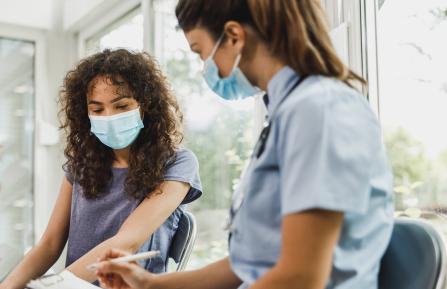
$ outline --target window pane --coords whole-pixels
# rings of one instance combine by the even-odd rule
[[[447,80],[445,71],[447,67],[447,42],[445,38],[447,34],[447,0],[408,1],[404,0],[380,1],[381,6],[378,17],[378,41],[380,96],[380,116],[384,128],[385,140],[395,177],[396,209],[404,214],[415,217],[427,215],[427,211],[444,211],[447,207],[447,139],[444,135],[447,121]]]
[[[97,34],[86,41],[86,55],[91,54],[105,49],[106,48],[126,48],[139,51],[143,51],[143,16],[140,8],[137,8],[112,24]]]
[[[254,123],[253,119],[254,109],[254,100],[250,99],[234,102],[226,102],[218,98],[206,85],[201,74],[203,64],[199,57],[192,54],[182,32],[175,29],[177,22],[174,12],[176,0],[157,0],[155,4],[156,55],[168,77],[182,106],[185,115],[186,137],[186,146],[195,152],[200,162],[200,171],[204,194],[202,198],[190,205],[190,209],[195,215],[198,221],[199,231],[194,253],[190,263],[190,267],[198,267],[227,255],[227,232],[223,230],[233,189],[248,158],[254,141]]]
[[[34,88],[34,43],[0,37],[0,166],[0,281],[9,271],[18,262],[25,252],[33,243],[33,166]]]

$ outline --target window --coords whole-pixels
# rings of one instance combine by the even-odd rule
[[[445,72],[447,67],[447,43],[445,39],[447,32],[447,0],[408,1],[404,0],[380,0],[377,20],[378,50],[379,100],[380,116],[384,131],[384,138],[394,173],[394,188],[396,195],[396,209],[399,214],[414,217],[429,217],[431,212],[446,213],[447,207],[447,139],[444,135],[447,121],[447,80]]]
[[[361,1],[331,0],[321,0],[322,6],[325,11],[328,25],[330,29],[330,34],[332,42],[337,53],[341,60],[352,70],[362,76],[362,44],[361,5]],[[355,84],[356,88],[361,91],[363,91],[363,87],[359,84]]]
[[[249,156],[255,140],[254,117],[255,100],[251,99],[234,102],[227,102],[219,99],[207,86],[201,74],[203,64],[201,60],[191,52],[182,31],[176,31],[177,20],[174,14],[176,0],[156,0],[154,4],[155,26],[155,56],[163,67],[163,71],[167,74],[185,115],[185,146],[191,149],[198,156],[204,194],[201,199],[191,204],[189,208],[197,218],[199,230],[194,252],[189,264],[190,268],[199,267],[223,257],[227,255],[227,232],[223,229],[230,204],[231,195]]]
[[[34,43],[20,40],[0,37],[0,91],[0,221],[0,280],[16,265],[23,255],[33,244],[34,229],[33,224],[33,180],[34,116],[34,61],[35,47]]]
[[[143,39],[143,16],[141,8],[137,8],[116,21],[95,35],[87,39],[85,45],[87,55],[103,50],[106,48],[125,48],[133,50],[142,51],[144,46]]]

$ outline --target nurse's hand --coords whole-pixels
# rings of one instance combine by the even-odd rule
[[[111,249],[99,260],[104,262],[102,262],[100,267],[96,273],[101,284],[101,287],[112,289],[146,289],[155,288],[152,284],[155,276],[139,266],[135,263],[121,263],[119,264],[106,261],[108,260],[129,255],[129,253],[114,249]]]

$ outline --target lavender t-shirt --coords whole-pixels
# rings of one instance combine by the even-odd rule
[[[67,267],[99,244],[115,235],[127,218],[142,201],[129,198],[124,191],[124,183],[128,168],[113,168],[113,177],[107,194],[100,198],[91,200],[84,197],[81,192],[80,186],[68,171],[65,175],[73,186],[70,223],[66,264]],[[198,171],[199,167],[197,159],[193,153],[186,149],[179,149],[176,154],[175,162],[170,165],[165,173],[164,180],[170,180],[188,183],[191,187],[182,203],[172,214],[147,240],[138,251],[160,250],[161,256],[142,262],[141,265],[150,271],[156,273],[165,272],[171,240],[177,229],[179,220],[183,213],[185,204],[193,201],[200,197],[202,193],[201,183]]]

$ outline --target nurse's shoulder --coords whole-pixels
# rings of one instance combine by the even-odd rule
[[[368,210],[370,191],[371,171],[376,167],[377,156],[383,153],[380,128],[378,121],[365,98],[359,92],[340,81],[322,76],[310,76],[300,86],[291,93],[278,110],[277,121],[273,120],[273,129],[278,161],[281,171],[281,181],[282,211],[283,215],[317,208],[321,209],[363,214]]]
[[[337,79],[323,76],[310,76],[297,88],[291,93],[278,110],[278,117],[286,130],[293,129],[308,127],[308,129],[324,132],[331,129],[335,129],[341,133],[352,133],[353,135],[363,136],[372,141],[381,134],[379,122],[377,118],[366,99],[358,90]]]

